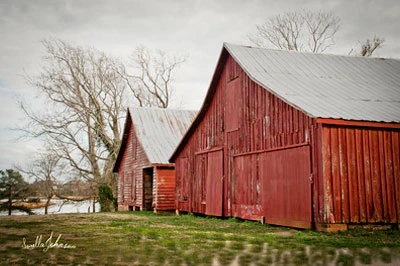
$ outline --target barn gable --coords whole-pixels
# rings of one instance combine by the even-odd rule
[[[195,117],[196,112],[181,110],[138,108],[129,108],[127,111],[127,117],[125,123],[121,145],[113,171],[118,173],[118,195],[119,209],[124,210],[132,209],[145,210],[155,209],[162,210],[174,209],[175,204],[174,199],[174,187],[175,183],[174,174],[174,165],[168,163],[168,159],[176,145]]]
[[[249,47],[224,43],[224,45],[207,94],[198,116],[182,140],[185,143],[203,117],[215,92],[221,73],[228,56],[232,56],[237,63],[253,81],[289,105],[314,118],[326,118],[363,121],[400,123],[400,60],[394,59],[366,58],[306,53]],[[172,162],[176,156],[175,152],[171,157]],[[179,144],[177,151],[181,150]]]
[[[164,109],[130,107],[127,111],[127,118],[125,123],[121,146],[114,168],[114,172],[117,172],[127,143],[130,129],[132,124],[135,135],[143,148],[148,161],[152,164],[169,164],[168,160],[176,146],[190,125],[196,115],[196,111]]]

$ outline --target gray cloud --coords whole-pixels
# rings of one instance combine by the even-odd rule
[[[182,0],[165,1],[153,0],[90,0],[58,1],[2,0],[0,4],[0,73],[1,87],[7,87],[7,93],[1,89],[0,128],[0,147],[2,151],[16,149],[24,150],[28,143],[8,143],[16,136],[8,136],[15,133],[3,129],[21,117],[15,102],[19,96],[29,99],[35,96],[34,91],[22,78],[23,73],[35,74],[39,72],[44,51],[40,43],[42,39],[54,37],[63,39],[77,45],[92,46],[126,60],[138,43],[153,48],[159,48],[188,55],[190,59],[178,74],[176,85],[178,102],[183,101],[186,108],[199,108],[210,82],[223,42],[245,43],[245,36],[255,29],[255,25],[263,22],[266,17],[287,11],[307,8],[313,10],[325,9],[334,11],[342,20],[342,26],[336,38],[336,45],[328,52],[333,53],[346,54],[361,41],[376,35],[386,38],[387,42],[379,52],[380,56],[400,58],[400,2],[396,0],[373,1],[367,0],[346,1],[342,0],[319,1],[301,0],[278,1],[266,0],[225,0],[221,1],[207,0],[186,1]],[[0,158],[0,169],[9,166],[16,158],[16,154]],[[31,144],[29,151],[35,150]]]

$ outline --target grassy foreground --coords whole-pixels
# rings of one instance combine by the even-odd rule
[[[331,234],[269,226],[254,222],[197,217],[191,215],[173,216],[134,212],[111,213],[19,216],[0,217],[0,262],[4,265],[272,265],[345,265],[386,263],[395,265],[400,262],[400,232],[396,230],[381,231],[363,229],[351,230],[345,233]]]

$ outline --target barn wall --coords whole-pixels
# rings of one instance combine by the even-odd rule
[[[154,207],[156,211],[175,210],[175,172],[174,168],[160,167],[156,167],[155,176],[153,183],[153,193]]]
[[[133,129],[133,125],[131,123],[128,130],[128,138],[122,159],[118,171],[118,210],[128,210],[130,206],[142,208],[143,188],[143,173],[142,169],[146,167],[151,167],[143,148],[139,142],[138,142]]]
[[[333,126],[324,125],[323,130],[323,172],[325,192],[324,197],[325,208],[324,213],[324,222],[329,223],[399,223],[400,205],[400,129],[390,129],[359,127]]]
[[[179,158],[175,164],[175,176],[176,180],[175,185],[175,206],[178,211],[189,212],[189,195],[191,195],[190,189],[191,187],[193,177],[189,168],[188,159],[187,157]]]
[[[208,155],[210,150],[221,148],[223,152],[223,169],[224,181],[223,216],[238,216],[255,217],[260,217],[260,194],[257,190],[258,176],[251,167],[241,169],[242,173],[235,173],[235,183],[232,179],[235,170],[233,158],[241,155],[245,156],[254,152],[303,143],[310,142],[315,130],[315,121],[299,111],[291,107],[252,81],[232,58],[228,57],[218,82],[217,87],[204,117],[200,122],[176,160],[177,170],[177,201],[180,202],[179,208],[183,208],[188,204],[188,211],[205,213],[205,184]],[[247,178],[253,182],[251,186],[234,185],[245,183]],[[183,197],[189,193],[187,203],[183,203]],[[246,205],[244,210],[240,205]],[[181,166],[186,163],[186,167]]]

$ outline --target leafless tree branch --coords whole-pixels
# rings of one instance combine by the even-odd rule
[[[364,43],[360,44],[360,50],[355,49],[351,49],[351,50],[348,55],[357,56],[371,57],[374,52],[382,47],[385,41],[385,39],[377,36],[375,36],[371,39],[366,39],[366,41]]]
[[[248,35],[248,40],[253,44],[260,47],[272,47],[285,50],[308,51],[315,53],[320,53],[324,51],[333,44],[333,39],[339,28],[340,24],[340,18],[335,15],[331,12],[320,11],[316,12],[312,12],[308,10],[304,10],[300,12],[288,12],[268,18],[263,24],[256,26],[256,31],[254,34]]]
[[[135,97],[139,101],[140,106],[151,107],[168,108],[173,92],[172,84],[174,81],[173,77],[178,67],[186,61],[186,58],[174,56],[170,55],[163,51],[159,50],[156,52],[152,52],[144,47],[142,46],[138,46],[133,53],[132,59],[135,69],[134,73],[126,75],[127,82]]]

